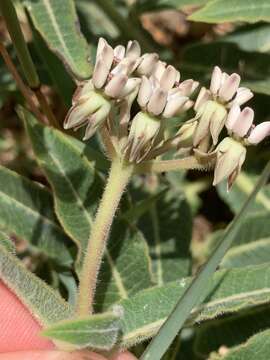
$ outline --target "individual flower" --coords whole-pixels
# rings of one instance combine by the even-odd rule
[[[165,119],[175,116],[186,110],[192,104],[189,97],[198,85],[198,83],[192,80],[189,80],[180,84],[180,73],[171,65],[166,66],[165,64],[159,61],[150,77],[143,76],[137,99],[142,111],[137,114],[132,121],[130,131],[128,137],[126,149],[126,155],[129,161],[139,162],[145,158],[153,147],[159,144],[162,139],[163,128]]]
[[[194,135],[193,143],[194,147],[198,147],[202,142],[209,140],[209,135],[211,135],[212,142],[214,146],[217,144],[219,135],[223,128],[227,117],[228,111],[233,105],[242,105],[254,96],[249,89],[243,87],[239,87],[241,78],[238,74],[234,73],[230,75],[224,72],[217,66],[216,66],[213,71],[211,79],[210,89],[209,90],[203,87],[200,91],[194,106],[196,113],[194,120],[197,121],[198,125]]]
[[[64,124],[65,129],[75,128],[76,129],[87,124],[84,140],[89,139],[104,122],[111,110],[112,104],[112,100],[122,99],[130,94],[138,85],[141,79],[130,77],[131,73],[135,70],[141,61],[140,57],[141,51],[140,47],[137,41],[130,41],[126,48],[121,45],[117,46],[113,49],[103,38],[100,38],[98,45],[95,65],[92,79],[80,85],[73,97],[73,104],[66,117]]]
[[[256,145],[264,139],[265,137],[270,135],[270,121],[264,122],[256,126],[253,125],[254,116],[254,112],[251,108],[247,107],[241,111],[239,105],[234,104],[230,110],[226,123],[226,127],[230,136],[225,138],[217,147],[215,151],[217,155],[217,157],[214,175],[214,180],[213,184],[216,185],[224,179],[227,179],[228,188],[229,190],[240,171],[246,156],[246,145]]]

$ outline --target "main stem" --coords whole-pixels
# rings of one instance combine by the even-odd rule
[[[97,278],[101,263],[102,258],[106,245],[106,243],[113,220],[116,211],[123,193],[130,179],[133,169],[132,165],[123,163],[119,158],[115,158],[112,162],[111,168],[106,187],[103,194],[92,228],[85,257],[84,260],[81,273],[77,306],[77,313],[79,317],[91,314],[93,311],[93,301],[97,282]]]

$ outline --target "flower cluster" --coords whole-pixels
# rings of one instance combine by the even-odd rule
[[[65,129],[76,128],[86,125],[84,140],[88,139],[99,129],[106,127],[115,151],[125,161],[136,164],[156,157],[173,148],[178,150],[184,149],[195,156],[199,161],[206,162],[215,159],[214,185],[227,178],[230,188],[241,168],[246,156],[246,146],[257,144],[270,134],[270,122],[266,122],[256,126],[253,125],[254,112],[248,106],[241,111],[240,106],[252,98],[253,94],[249,89],[240,86],[240,76],[236,73],[229,75],[216,66],[213,71],[209,90],[202,86],[194,104],[191,98],[200,83],[191,79],[180,81],[180,73],[172,66],[160,61],[158,55],[154,53],[141,55],[141,50],[137,41],[130,41],[126,48],[121,45],[112,48],[102,37],[98,43],[95,66],[92,78],[79,86],[73,97],[73,104],[67,115],[64,124]],[[195,112],[195,116],[186,122],[172,134],[166,130],[171,117],[176,117],[192,108]],[[219,138],[224,126],[229,134],[219,144]],[[139,111],[134,115],[132,105],[136,100]]]

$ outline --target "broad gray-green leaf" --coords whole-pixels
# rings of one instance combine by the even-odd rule
[[[48,256],[56,260],[63,265],[70,265],[72,262],[72,258],[66,246],[69,240],[64,232],[58,223],[53,211],[53,203],[51,195],[45,188],[36,183],[32,182],[10,170],[0,166],[0,224],[6,231],[24,239]]]
[[[55,340],[63,341],[75,345],[79,348],[86,348],[88,347],[101,350],[110,350],[116,343],[119,330],[119,315],[112,312],[108,313],[93,315],[91,317],[74,320],[63,321],[50,327],[43,331],[43,335]]]
[[[19,113],[24,119],[27,131],[29,135],[35,154],[40,165],[44,171],[53,189],[56,213],[61,223],[65,230],[76,243],[79,249],[78,260],[79,264],[81,263],[83,254],[88,242],[92,220],[91,214],[96,208],[96,202],[100,195],[100,183],[99,179],[95,174],[94,164],[89,161],[71,142],[67,140],[68,136],[59,131],[49,127],[46,127],[37,122],[31,114],[25,111]]]
[[[95,2],[90,2],[87,0],[76,0],[76,5],[80,18],[82,18],[82,26],[83,30],[87,29],[87,35],[94,34],[96,37],[103,36],[115,39],[115,38],[119,37],[119,30],[111,20]]]
[[[99,275],[99,279],[97,291],[95,299],[96,308],[103,311],[113,304],[123,299],[130,298],[139,291],[147,288],[153,286],[151,276],[149,250],[146,242],[142,234],[135,228],[130,226],[126,221],[117,222],[113,226],[113,230],[106,250],[105,251],[104,258]]]
[[[195,345],[195,352],[203,358],[206,358],[210,352],[217,351],[221,346],[225,346],[229,348],[236,346],[247,341],[249,337],[258,332],[269,328],[270,324],[270,306],[237,314],[227,319],[218,319],[209,323],[203,324],[198,327]]]
[[[25,114],[25,120],[28,133],[32,142],[35,154],[42,168],[45,172],[52,186],[54,195],[56,212],[61,223],[67,232],[79,247],[79,264],[86,248],[97,204],[101,197],[104,184],[99,176],[95,175],[94,166],[83,153],[80,146],[75,146],[68,136],[54,129],[42,126],[29,114]],[[109,242],[109,246],[105,255],[104,268],[105,273],[100,284],[100,292],[99,307],[104,304],[108,305],[115,301],[119,301],[122,297],[121,283],[124,287],[127,294],[136,292],[151,285],[150,280],[149,259],[145,241],[140,234],[135,235],[135,229],[133,233],[118,232],[118,237]],[[133,272],[144,273],[145,282],[134,274],[127,276],[129,271],[128,266],[132,266]],[[136,277],[137,283],[133,282]],[[127,227],[125,223],[123,230]],[[136,256],[132,257],[133,252]],[[110,269],[109,273],[107,263]]]
[[[239,211],[244,202],[252,191],[258,178],[257,176],[251,175],[244,172],[241,172],[237,178],[232,188],[228,194],[226,188],[226,184],[222,184],[218,186],[218,190],[219,194],[222,198],[231,208],[236,214]],[[261,191],[257,196],[251,207],[250,211],[262,210],[266,210],[270,211],[270,184],[267,184]]]
[[[268,264],[257,266],[253,266],[228,270],[222,270],[215,273],[213,280],[209,286],[209,295],[201,306],[193,310],[189,319],[188,324],[192,324],[214,319],[222,315],[248,309],[258,305],[266,304],[270,302],[270,268]],[[141,340],[151,337],[156,333],[176,304],[180,296],[184,293],[192,279],[188,278],[172,282],[160,287],[155,287],[142,291],[131,298],[120,302],[124,312],[124,316],[121,320],[121,327],[122,333],[121,344],[124,346],[134,344]]]
[[[262,53],[270,51],[270,25],[265,25],[255,27],[251,25],[233,33],[222,37],[222,41],[230,42],[234,43],[241,49],[245,51],[249,51],[262,52]]]
[[[85,39],[80,31],[74,3],[73,0],[25,0],[25,4],[35,27],[47,44],[50,49],[58,55],[70,71],[74,74],[76,78],[82,79],[89,78],[91,75],[92,69],[89,60],[90,50]]]
[[[231,350],[229,353],[222,357],[222,360],[264,360],[269,359],[270,349],[270,330],[268,329],[257,334],[253,336],[245,343]]]
[[[189,18],[190,20],[211,23],[233,22],[240,21],[254,23],[260,21],[270,21],[270,4],[268,0],[226,0],[226,4],[223,0],[214,0],[208,2],[203,8],[192,14]]]
[[[55,323],[55,322],[70,318],[73,314],[73,310],[69,306],[53,289],[48,286],[41,280],[29,271],[23,266],[22,262],[1,245],[0,246],[0,278],[17,296],[39,322],[43,325],[50,325]]]
[[[140,220],[139,226],[142,230],[150,247],[150,254],[153,266],[153,271],[157,284],[161,285],[166,282],[175,280],[188,275],[190,268],[190,256],[189,249],[191,237],[192,223],[192,219],[190,209],[185,199],[182,194],[169,190],[153,205],[151,210]]]
[[[10,252],[15,255],[16,253],[16,249],[15,245],[8,235],[7,233],[2,230],[0,230],[0,244],[4,247]]]
[[[270,224],[269,220],[270,216],[270,211],[262,211],[258,212],[254,212],[249,214],[242,222],[238,230],[235,235],[233,246],[228,252],[229,255],[231,250],[233,254],[234,249],[240,245],[249,244],[253,242],[256,242],[262,239],[270,237]],[[218,230],[210,235],[209,239],[206,242],[207,246],[206,253],[210,253],[222,237],[223,230]]]
[[[245,244],[239,246],[235,246],[229,250],[221,262],[220,267],[224,268],[241,267],[250,265],[254,265],[261,264],[269,262],[270,246],[270,237],[268,238],[262,239]],[[270,230],[269,233],[270,236]]]

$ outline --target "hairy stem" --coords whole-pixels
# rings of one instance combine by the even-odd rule
[[[170,171],[175,171],[183,169],[191,169],[206,170],[210,168],[211,164],[198,161],[196,157],[192,156],[190,156],[185,158],[172,160],[166,160],[160,161],[156,160],[150,161],[146,161],[136,165],[135,172],[138,174],[147,173],[151,172],[154,173],[158,173]]]
[[[81,272],[77,308],[77,313],[79,317],[87,315],[93,312],[93,301],[97,282],[97,278],[110,229],[118,206],[123,193],[129,181],[133,170],[133,166],[123,163],[119,158],[115,158],[113,161],[105,190],[98,209],[89,240],[88,245]]]

